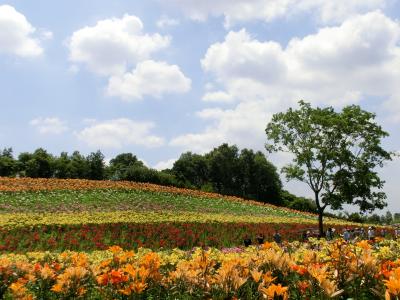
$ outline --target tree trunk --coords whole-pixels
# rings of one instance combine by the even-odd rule
[[[320,237],[324,237],[323,219],[323,215],[324,209],[326,207],[321,207],[319,200],[319,193],[318,191],[314,191],[315,193],[315,201],[318,211],[318,221],[319,235]]]
[[[320,237],[324,237],[323,219],[323,210],[319,209],[318,212],[318,219],[319,233]]]

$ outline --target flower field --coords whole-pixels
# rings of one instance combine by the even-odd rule
[[[267,242],[259,247],[202,250],[198,248],[189,251],[175,250],[155,252],[141,248],[138,252],[122,250],[119,246],[110,247],[108,251],[98,251],[88,254],[76,252],[65,252],[60,254],[44,253],[30,253],[23,255],[8,254],[0,256],[0,296],[6,299],[194,299],[350,299],[396,299],[400,292],[400,262],[399,257],[400,243],[393,241],[381,241],[373,245],[366,241],[348,244],[341,240],[329,243],[322,241],[313,240],[304,245],[298,242],[286,243],[281,247],[275,244]]]
[[[275,206],[231,196],[227,196],[195,190],[126,181],[103,181],[72,179],[46,179],[18,178],[0,177],[0,208],[4,211],[37,210],[42,211],[78,210],[87,209],[92,210],[98,208],[102,210],[108,208],[112,204],[111,210],[119,209],[124,210],[128,207],[141,209],[180,209],[195,209],[203,211],[215,210],[220,213],[225,207],[227,212],[247,212],[278,215],[309,217],[314,219],[313,215],[284,208],[277,209]]]
[[[69,250],[84,251],[103,250],[112,245],[119,245],[127,249],[136,249],[140,247],[147,247],[155,250],[161,248],[165,249],[178,247],[188,249],[198,246],[227,247],[242,245],[244,236],[254,237],[259,234],[263,234],[270,241],[275,230],[279,230],[285,240],[295,240],[300,238],[302,231],[317,227],[316,216],[309,214],[242,199],[197,191],[130,182],[16,178],[0,178],[0,252],[10,252],[42,251],[46,250],[59,251]],[[327,219],[327,224],[339,228],[352,225],[341,221]]]
[[[347,244],[340,240],[329,242],[314,240],[303,244],[298,241],[304,231],[318,228],[315,215],[232,197],[198,191],[127,182],[15,178],[0,178],[0,298],[9,299],[273,299],[351,299],[395,299],[400,293],[400,243],[383,239],[374,245],[362,240],[356,244]],[[266,242],[259,246],[242,247],[243,238],[263,234]],[[360,225],[327,218],[326,224],[339,230]],[[270,242],[276,229],[285,241],[282,246]]]

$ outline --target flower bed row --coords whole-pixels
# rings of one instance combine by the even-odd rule
[[[215,193],[203,192],[203,191],[156,185],[157,184],[141,183],[126,181],[102,181],[79,179],[67,179],[45,178],[18,178],[0,177],[0,192],[40,191],[67,190],[81,190],[104,189],[130,189],[172,194],[185,195],[191,197],[202,197],[218,199],[222,198],[229,201],[244,202],[247,204],[270,207],[274,209],[278,209],[291,214],[295,214],[302,217],[313,217],[316,215],[309,213],[301,212],[268,204],[250,200],[245,200],[241,198],[232,196],[226,196]]]
[[[7,299],[181,299],[347,299],[396,299],[400,293],[400,262],[398,258],[399,243],[395,242],[382,242],[375,246],[364,240],[354,245],[339,240],[332,243],[320,242],[302,245],[297,242],[286,245],[284,250],[273,243],[266,243],[258,248],[253,247],[231,251],[221,251],[214,249],[205,250],[163,252],[159,253],[141,249],[137,254],[132,251],[123,251],[119,246],[114,246],[99,260],[91,261],[87,254],[70,252],[57,255],[47,254],[37,256],[0,256],[0,297]]]
[[[171,249],[177,247],[184,249],[200,246],[202,247],[209,246],[221,248],[242,245],[245,236],[251,238],[253,243],[257,243],[255,237],[260,234],[264,235],[265,239],[271,241],[275,230],[279,231],[283,240],[299,240],[304,230],[316,229],[316,225],[298,224],[234,223],[225,223],[169,222],[167,223],[116,223],[94,224],[60,225],[44,225],[15,228],[0,228],[0,251],[9,252],[44,251],[44,250],[59,251],[69,250],[86,251],[101,250],[116,244],[120,245],[126,249],[135,249],[139,247]],[[338,231],[341,231],[341,227],[337,226]]]
[[[201,223],[220,222],[238,223],[240,222],[263,223],[275,224],[279,223],[288,224],[297,223],[312,224],[316,224],[316,220],[305,220],[301,218],[291,217],[248,215],[233,215],[217,213],[206,213],[182,211],[169,211],[165,210],[159,211],[148,211],[142,212],[125,210],[127,211],[115,211],[109,212],[105,211],[93,212],[59,213],[6,213],[0,214],[0,227],[8,227],[13,228],[40,225],[63,225],[86,224],[123,223],[150,223],[173,222],[197,222]],[[327,222],[327,224],[337,224],[334,222]]]

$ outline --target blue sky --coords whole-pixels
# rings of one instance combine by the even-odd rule
[[[0,1],[0,147],[13,147],[16,154],[42,147],[57,155],[62,151],[78,150],[85,154],[100,149],[108,159],[121,152],[133,152],[149,166],[161,169],[169,166],[186,150],[203,153],[225,142],[262,151],[265,140],[264,129],[272,114],[296,105],[297,100],[305,99],[319,106],[331,105],[336,108],[355,103],[377,114],[377,120],[391,135],[384,141],[388,150],[400,150],[400,0],[349,0],[345,1],[305,0],[198,1],[192,0],[148,1],[42,1]],[[399,159],[395,159],[379,171],[385,180],[390,211],[400,211]],[[289,183],[285,187],[298,194],[309,195],[305,185]],[[280,167],[288,161],[288,156],[276,154],[269,158]]]

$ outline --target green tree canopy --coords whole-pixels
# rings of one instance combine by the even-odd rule
[[[14,158],[13,157],[13,153],[12,148],[6,148],[2,150],[4,151],[0,151],[0,176],[14,176],[17,170],[17,164]]]
[[[108,177],[114,180],[123,180],[127,179],[127,174],[129,169],[133,167],[137,167],[141,168],[145,167],[142,161],[139,160],[136,156],[131,153],[121,153],[123,154],[119,154],[114,158],[110,160],[110,164],[107,171],[108,171]]]
[[[239,182],[239,160],[238,162],[239,151],[236,145],[230,146],[225,143],[206,154],[205,156],[208,162],[209,176],[211,182],[215,191],[222,194],[235,195],[235,191]]]
[[[88,179],[100,180],[104,179],[105,171],[104,155],[102,154],[100,150],[98,150],[98,151],[90,153],[86,158],[88,167]]]
[[[174,164],[172,169],[172,173],[176,176],[177,180],[183,183],[188,186],[192,186],[199,189],[203,187],[207,183],[208,179],[208,170],[207,161],[205,157],[201,155],[190,152],[187,152],[182,154],[179,158]]]
[[[47,178],[52,177],[53,173],[53,169],[54,159],[52,155],[42,148],[38,148],[33,153],[29,153],[25,152],[21,153],[18,158],[19,167],[23,174],[21,175],[34,178]]]
[[[243,149],[238,158],[238,171],[239,176],[237,178],[238,185],[241,189],[241,196],[248,198],[255,199],[279,205],[282,204],[281,197],[281,192],[282,184],[275,166],[269,162],[263,153],[259,151],[255,153],[253,150]]]
[[[377,208],[382,208],[386,205],[385,201],[386,195],[381,190],[384,183],[380,178],[376,169],[383,166],[384,161],[391,159],[391,153],[384,150],[381,145],[382,138],[389,135],[374,120],[375,114],[362,110],[359,106],[353,105],[344,107],[341,112],[336,112],[332,107],[322,108],[314,108],[307,102],[299,101],[300,108],[295,110],[291,108],[287,111],[273,115],[271,122],[267,125],[266,132],[269,142],[265,147],[270,151],[284,151],[293,154],[293,162],[282,169],[288,180],[296,179],[307,184],[313,192],[319,216],[319,226],[320,234],[323,234],[323,215],[325,208],[329,206],[333,209],[341,209],[343,204],[351,204],[358,205],[361,211],[371,211]]]

